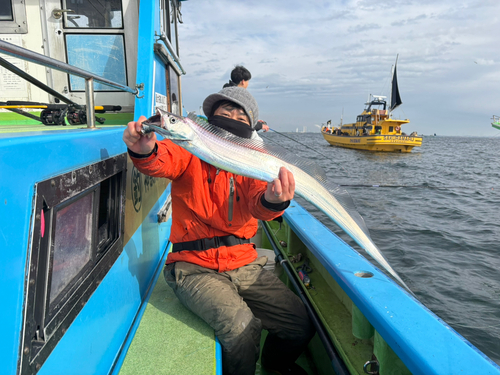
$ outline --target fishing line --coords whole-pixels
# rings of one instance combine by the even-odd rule
[[[301,145],[310,150],[314,151],[322,156],[326,158],[330,158],[329,157],[310,147],[286,135],[275,130],[270,128],[269,130],[270,130],[278,134],[295,142]],[[266,139],[270,140],[269,138],[265,137]]]
[[[434,186],[412,185],[396,185],[374,184],[340,184],[339,186],[343,187],[374,188],[415,188],[430,189],[441,190],[458,189],[477,190],[477,189],[460,186],[450,186],[438,187]],[[275,130],[270,128],[270,130],[301,145],[307,149],[314,151],[327,159],[331,158],[314,149],[284,134]],[[285,148],[282,144],[265,136],[262,133],[261,136],[267,140],[280,146]],[[346,173],[348,178],[350,178],[349,174],[347,170],[341,166],[337,166],[340,168]],[[346,177],[344,176],[334,176],[337,177]],[[500,131],[499,133],[496,135],[500,135]],[[490,189],[493,190],[493,188]]]
[[[317,153],[327,159],[331,158],[310,147],[286,135],[275,130],[270,128],[269,130],[270,130],[278,134],[295,142],[301,145],[307,149],[311,150]],[[261,134],[261,136],[265,139],[271,142],[279,145],[284,148],[283,144],[277,142]],[[350,177],[347,170],[341,166],[337,166],[341,169]],[[333,176],[336,177],[342,177],[340,176]]]
[[[381,187],[382,188],[417,188],[430,189],[443,190],[456,189],[475,190],[479,190],[475,188],[466,187],[462,186],[447,186],[441,187],[433,186],[411,185],[387,185],[375,184],[371,185],[367,184],[341,184],[338,186],[347,187],[355,187],[366,188],[364,187],[373,188],[371,187],[377,188]],[[491,190],[495,190],[492,187]]]
[[[469,325],[458,323],[446,323],[453,327],[456,326],[464,328],[481,329],[487,329],[496,328],[500,326],[500,324],[496,324],[485,326],[481,326],[481,327],[473,325]]]

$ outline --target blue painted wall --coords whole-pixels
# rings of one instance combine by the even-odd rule
[[[0,187],[1,206],[0,213],[0,260],[2,278],[0,319],[3,323],[4,340],[0,340],[0,374],[16,374],[22,326],[25,278],[30,238],[31,216],[35,182],[127,152],[122,139],[123,127],[90,131],[73,129],[34,134],[30,136],[0,136],[0,170],[2,183]],[[103,374],[108,372],[125,338],[143,299],[153,275],[167,245],[170,223],[157,224],[156,214],[168,193],[168,189],[153,208],[142,225],[126,245],[122,253],[101,284],[72,324],[41,369],[39,374]]]

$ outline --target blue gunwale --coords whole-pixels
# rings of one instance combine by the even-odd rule
[[[432,374],[500,374],[500,367],[496,364],[447,324],[369,262],[360,254],[332,232],[297,203],[293,201],[291,205],[285,212],[284,217],[291,228],[323,265],[335,280],[413,374],[427,375]],[[359,271],[369,271],[375,275],[370,278],[360,278],[354,275]]]

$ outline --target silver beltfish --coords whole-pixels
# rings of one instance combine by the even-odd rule
[[[284,166],[293,173],[296,185],[295,192],[322,211],[339,226],[361,247],[407,289],[411,292],[403,281],[390,265],[369,236],[368,230],[362,218],[357,211],[349,194],[344,189],[327,183],[325,174],[316,164],[294,157],[280,149],[265,144],[260,138],[254,139],[246,139],[238,137],[192,114],[187,117],[183,117],[158,109],[159,114],[143,123],[142,135],[154,131],[177,144],[204,161],[216,167],[235,174],[268,182],[272,182],[279,174],[280,167]]]

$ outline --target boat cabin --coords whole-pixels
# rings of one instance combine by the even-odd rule
[[[390,113],[387,109],[387,102],[385,101],[383,96],[374,96],[374,100],[365,103],[366,106],[363,112],[357,117],[356,122],[344,125],[333,131],[334,135],[360,136],[377,135],[402,135],[401,129],[401,125],[410,121],[408,120],[394,120],[390,117]]]

